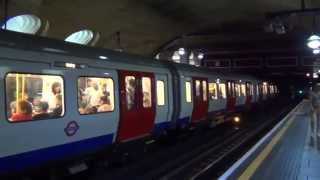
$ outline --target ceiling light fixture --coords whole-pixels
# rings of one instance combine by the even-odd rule
[[[184,55],[185,53],[185,49],[183,48],[179,48],[178,51],[179,55]]]
[[[204,54],[203,53],[199,53],[197,57],[199,58],[197,59],[201,59],[200,60],[204,58]]]
[[[314,49],[313,52],[313,54],[319,54],[320,53],[320,49]]]
[[[99,56],[99,59],[107,60],[109,58],[106,56],[101,56],[103,55]]]
[[[314,34],[310,36],[307,41],[307,46],[312,49],[318,49],[320,46],[320,37]]]

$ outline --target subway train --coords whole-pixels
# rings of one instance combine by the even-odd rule
[[[197,126],[204,123],[217,124],[230,120],[240,121],[236,114],[257,103],[268,100],[278,93],[277,85],[250,76],[235,74],[216,73],[212,70],[205,68],[165,61],[161,61],[110,50],[89,47],[68,43],[62,41],[5,31],[0,31],[0,142],[0,174],[22,171],[60,160],[70,159],[119,145],[159,136],[170,131]]]

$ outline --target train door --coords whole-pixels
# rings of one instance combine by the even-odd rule
[[[165,75],[158,75],[157,73],[156,78],[156,116],[155,123],[156,125],[155,130],[158,134],[159,133],[167,128],[166,126],[168,126],[170,121],[169,114],[169,106],[168,95],[167,76]]]
[[[235,88],[235,83],[232,81],[227,81],[227,110],[231,111],[235,110],[236,99]]]
[[[193,96],[194,102],[192,116],[192,122],[194,123],[205,119],[208,111],[208,79],[206,78],[197,78],[193,77],[192,79],[193,83]]]
[[[119,71],[120,91],[120,120],[119,124],[117,142],[123,142],[128,141],[149,135],[152,130],[154,125],[155,115],[155,89],[154,74],[152,73],[139,72],[129,71]]]

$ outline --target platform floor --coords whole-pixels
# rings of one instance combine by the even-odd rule
[[[277,133],[270,142],[248,167],[243,172],[238,179],[268,180],[320,180],[320,145],[310,139],[312,127],[311,124],[315,122],[314,118],[311,118],[310,107],[310,102],[306,100],[301,103],[300,106],[293,115]],[[320,140],[319,135],[313,140]]]

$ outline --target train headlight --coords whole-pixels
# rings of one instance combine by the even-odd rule
[[[240,121],[240,117],[239,116],[235,116],[233,119],[233,120],[235,123],[239,123]]]

